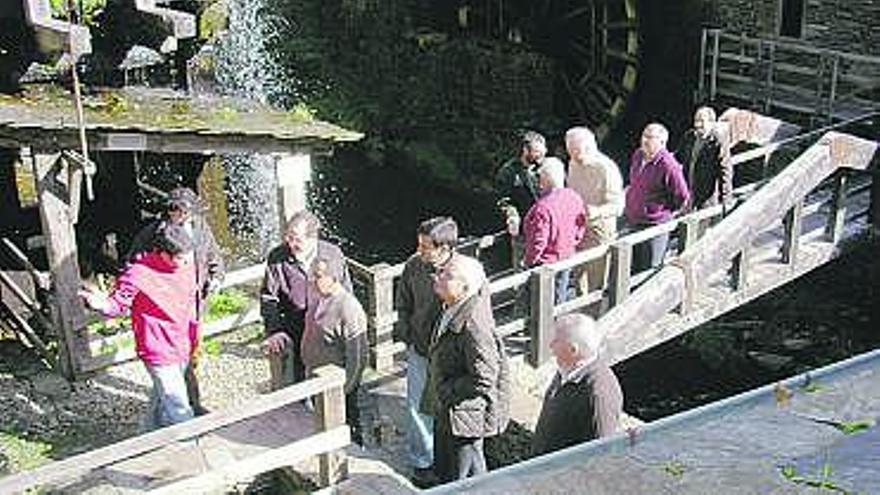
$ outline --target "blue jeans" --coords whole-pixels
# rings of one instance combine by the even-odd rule
[[[193,411],[190,405],[187,390],[185,375],[188,363],[183,364],[158,366],[145,365],[153,383],[147,414],[141,424],[142,430],[147,431],[182,422],[193,418]]]
[[[411,344],[407,350],[407,441],[411,464],[416,468],[427,468],[433,465],[434,460],[433,445],[433,417],[420,413],[420,406],[427,383],[428,359],[418,354]]]

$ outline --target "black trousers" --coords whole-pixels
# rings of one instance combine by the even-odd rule
[[[457,437],[452,434],[451,427],[446,414],[441,414],[435,422],[434,437],[434,471],[441,482],[448,482],[481,474],[487,472],[484,450],[484,441],[482,437],[471,438]]]

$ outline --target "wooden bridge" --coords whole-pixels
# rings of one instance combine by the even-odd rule
[[[871,229],[869,215],[876,219],[880,209],[880,182],[875,181],[878,143],[833,130],[794,135],[785,122],[734,108],[722,116],[729,142],[746,142],[758,147],[731,157],[739,165],[755,160],[769,163],[774,153],[795,147],[802,152],[771,178],[736,190],[740,201],[730,213],[718,207],[698,211],[661,225],[622,236],[613,243],[588,250],[562,262],[500,277],[490,283],[494,301],[499,307],[499,332],[506,336],[513,352],[523,351],[532,367],[539,368],[549,360],[548,342],[554,316],[573,311],[598,311],[610,362],[622,361],[660,344],[800,276],[844,252],[845,242]],[[339,372],[327,372],[324,376],[272,394],[238,411],[224,411],[0,480],[0,494],[78,479],[113,479],[113,471],[139,491],[178,492],[185,489],[201,492],[247,476],[293,463],[304,455],[322,455],[321,481],[330,484],[341,469],[337,449],[349,443],[342,421],[344,408]],[[395,367],[395,355],[403,348],[390,339],[396,315],[393,309],[394,284],[403,266],[380,263],[369,267],[353,261],[349,264],[360,290],[364,290],[370,322],[371,362],[382,382],[400,380],[386,373]],[[553,280],[559,270],[583,267],[610,258],[611,274],[608,286],[554,305]],[[668,231],[677,233],[677,248],[659,269],[632,274],[632,247]],[[511,293],[530,283],[531,310],[528,316],[503,317]],[[317,418],[289,404],[311,395],[320,395]],[[248,282],[262,273],[259,265],[230,276],[231,282]],[[199,466],[178,466],[184,449],[198,449]],[[491,235],[470,246],[476,255],[497,243],[500,237]],[[370,489],[353,481],[347,491],[369,493]],[[256,318],[253,309],[238,321],[251,321]],[[401,481],[400,491],[412,490]]]

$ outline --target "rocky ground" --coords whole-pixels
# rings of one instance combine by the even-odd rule
[[[50,370],[29,351],[13,340],[0,340],[0,454],[3,472],[17,472],[56,459],[63,458],[115,442],[138,433],[139,420],[145,411],[150,380],[141,363],[136,361],[115,367],[84,381],[71,384]],[[259,329],[251,327],[220,337],[210,352],[205,354],[199,370],[206,406],[210,409],[230,407],[243,402],[268,389],[269,369],[258,348]]]

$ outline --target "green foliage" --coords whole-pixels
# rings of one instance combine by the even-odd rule
[[[865,420],[838,422],[834,425],[836,429],[847,435],[858,434],[875,426],[875,421],[871,419],[867,419]]]
[[[296,104],[289,110],[288,115],[291,121],[298,123],[310,122],[314,120],[317,110],[310,107],[304,102],[301,102]]]
[[[245,292],[239,289],[233,288],[229,288],[220,291],[210,296],[207,301],[207,312],[205,316],[205,321],[209,322],[221,319],[228,316],[237,314],[241,312],[247,307],[251,297]]]
[[[672,459],[665,464],[663,468],[665,473],[677,480],[681,478],[684,474],[686,470],[685,465],[680,461],[676,459]]]
[[[86,328],[89,333],[97,334],[103,336],[111,336],[119,333],[131,328],[131,318],[126,316],[124,317],[119,317],[99,320],[88,324]]]
[[[95,14],[106,5],[107,0],[73,0],[73,3],[77,5],[82,10],[85,22],[90,25]],[[53,17],[66,20],[68,17],[68,0],[50,0],[50,5]]]
[[[51,456],[53,449],[53,445],[40,441],[32,440],[8,433],[4,432],[0,432],[0,449],[9,460],[9,467],[11,472],[20,472],[36,468],[51,461]]]
[[[217,357],[221,354],[223,349],[222,345],[220,341],[216,339],[206,339],[201,346],[201,350],[205,356]]]
[[[845,494],[850,493],[831,479],[833,472],[832,465],[826,462],[819,467],[819,471],[816,476],[810,476],[799,474],[795,465],[784,465],[780,467],[780,474],[787,480],[793,483],[821,489]]]

